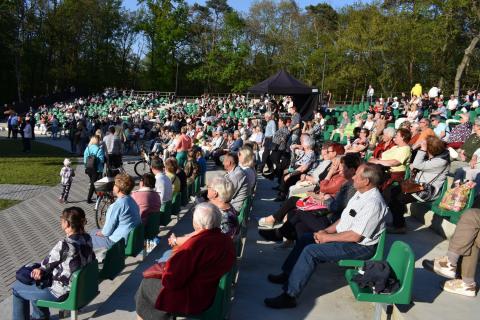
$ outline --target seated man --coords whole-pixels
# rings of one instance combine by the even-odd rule
[[[231,203],[232,205],[237,212],[240,212],[244,201],[248,195],[248,183],[247,178],[245,173],[238,164],[238,158],[235,154],[227,153],[224,157],[223,162],[224,168],[226,172],[227,172],[225,176],[233,183],[234,189],[233,198],[232,196]]]
[[[172,245],[176,246],[175,253],[164,263],[160,263],[160,270],[156,272],[145,271],[144,276],[136,295],[136,309],[139,319],[171,319],[167,313],[191,314],[197,315],[209,308],[215,297],[219,279],[232,268],[235,260],[235,251],[232,240],[226,235],[221,233],[220,228],[222,218],[219,210],[214,204],[202,203],[196,206],[193,215],[193,225],[194,231],[183,244],[176,245],[174,239]]]
[[[436,258],[433,260],[425,260],[421,263],[425,269],[432,271],[451,280],[446,281],[443,286],[443,290],[452,293],[473,297],[476,295],[476,287],[475,276],[478,259],[480,244],[480,209],[472,208],[462,214],[456,227],[454,235],[450,240],[449,247],[446,256]],[[461,279],[456,279],[457,267],[457,263],[460,257],[462,257],[461,270]],[[478,203],[476,203],[475,207],[478,207]]]
[[[154,157],[151,162],[151,170],[154,175],[156,180],[155,185],[155,189],[157,193],[159,193],[162,204],[172,200],[173,192],[173,185],[169,177],[164,173],[165,169],[163,161],[158,157]]]
[[[135,184],[133,178],[127,174],[120,174],[115,177],[115,183],[113,189],[113,193],[117,198],[113,204],[108,207],[105,224],[101,230],[94,230],[91,232],[93,247],[96,254],[101,253],[98,255],[102,256],[102,252],[109,248],[116,242],[123,238],[127,241],[128,233],[141,223],[141,220],[139,212],[139,207],[130,195],[131,192]]]
[[[458,154],[458,159],[452,161],[450,169],[450,173],[454,173],[458,169],[469,165],[474,153],[480,146],[480,117],[475,119],[473,127],[473,133],[467,138],[465,142],[462,146],[462,148],[457,150]]]
[[[319,262],[334,262],[344,259],[368,259],[374,254],[380,235],[385,228],[385,218],[389,210],[382,196],[377,187],[382,184],[382,168],[378,165],[366,163],[359,166],[353,179],[353,183],[357,192],[351,199],[343,211],[339,220],[328,228],[312,234],[306,234],[298,241],[282,266],[282,273],[278,275],[269,275],[268,280],[273,283],[284,284],[284,292],[277,297],[264,299],[265,304],[272,308],[291,308],[296,307],[296,299],[301,293]]]

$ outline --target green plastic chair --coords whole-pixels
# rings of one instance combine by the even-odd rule
[[[130,256],[134,257],[138,255],[144,248],[144,226],[141,222],[139,225],[132,230],[129,233],[125,249],[125,256]]]
[[[173,194],[172,201],[172,213],[173,215],[177,215],[180,213],[181,207],[181,194],[180,192],[176,192]]]
[[[78,317],[78,310],[89,304],[99,293],[98,286],[99,273],[97,260],[96,259],[79,270],[75,271],[70,278],[71,288],[69,295],[65,301],[59,302],[44,300],[39,300],[35,303],[38,307],[55,308],[53,309],[67,310],[71,311],[71,319],[76,320]]]
[[[386,228],[381,234],[378,242],[375,254],[368,260],[379,261],[380,261],[384,259],[384,253],[386,234]],[[339,266],[344,267],[350,267],[359,268],[363,266],[365,262],[364,260],[355,260],[351,259],[353,260],[340,260],[338,263]]]
[[[144,236],[145,240],[152,240],[158,235],[160,226],[161,218],[161,213],[159,212],[153,212],[148,215],[148,217],[147,222],[145,226],[145,232]]]
[[[123,238],[111,246],[107,251],[104,259],[102,263],[103,267],[99,272],[99,282],[100,282],[106,279],[113,280],[125,267],[125,241]]]
[[[161,226],[166,226],[170,223],[171,219],[172,209],[172,201],[167,201],[167,202],[162,204],[160,211],[161,216],[160,223]]]
[[[347,269],[345,275],[347,281],[356,300],[359,301],[372,302],[377,303],[376,308],[377,319],[381,318],[381,312],[377,311],[381,309],[382,304],[392,305],[395,304],[410,304],[412,300],[411,295],[413,284],[415,257],[411,247],[407,244],[401,241],[395,241],[390,250],[386,260],[399,283],[400,287],[396,292],[389,294],[376,294],[372,292],[370,288],[360,288],[357,283],[351,279],[358,273],[357,269]]]
[[[446,192],[449,188],[447,179],[444,183],[441,194],[433,203],[431,209],[436,215],[449,218],[450,222],[455,224],[459,221],[460,217],[467,209],[472,208],[474,202],[475,194],[475,188],[470,190],[469,197],[465,206],[462,210],[458,211],[453,211],[440,208],[440,204],[445,195]]]
[[[233,276],[233,269],[226,273],[220,278],[215,297],[213,302],[211,306],[205,311],[199,315],[188,315],[187,319],[206,320],[222,320],[226,319],[229,312],[231,299],[231,292]],[[173,317],[176,319],[176,316]]]

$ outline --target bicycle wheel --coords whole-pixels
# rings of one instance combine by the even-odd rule
[[[141,177],[146,173],[150,172],[150,168],[146,161],[142,160],[140,160],[135,164],[134,169],[135,173],[140,177]]]
[[[110,205],[114,202],[113,198],[112,198],[108,196],[102,196],[97,199],[97,200],[95,208],[95,214],[96,224],[97,228],[102,229],[105,223],[107,210]]]

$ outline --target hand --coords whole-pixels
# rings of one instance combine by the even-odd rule
[[[477,160],[476,159],[472,159],[469,164],[470,164],[470,168],[475,169],[477,162]]]
[[[41,275],[42,277],[43,270],[39,269],[41,268],[37,268],[33,270],[32,269],[31,276],[34,280],[41,280]]]
[[[102,234],[101,230],[98,230],[95,234],[95,235],[100,237],[104,237],[103,232]]]
[[[168,244],[172,247],[176,246],[177,244],[177,239],[175,235],[175,234],[172,233],[170,237],[168,239]]]
[[[327,242],[328,234],[323,230],[321,230],[315,233],[314,232],[314,237],[315,243],[317,243],[318,244]]]
[[[459,153],[460,159],[462,161],[466,161],[466,157],[463,150],[461,151],[463,152]]]
[[[284,176],[284,181],[287,181],[291,176],[292,175],[288,174]]]
[[[426,138],[424,141],[423,139],[420,143],[420,149],[423,151],[427,152],[427,143]]]
[[[302,174],[300,177],[300,181],[305,181],[306,177],[306,174]]]

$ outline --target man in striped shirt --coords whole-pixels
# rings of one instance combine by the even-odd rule
[[[382,168],[378,165],[367,163],[359,166],[353,179],[354,186],[357,191],[355,195],[350,199],[339,220],[329,227],[312,234],[305,234],[300,239],[282,266],[282,273],[268,276],[269,281],[278,284],[283,284],[283,293],[277,297],[264,299],[265,304],[271,308],[291,308],[296,307],[296,299],[301,293],[318,264],[322,262],[334,262],[344,259],[357,259],[364,260],[373,256],[380,236],[385,227],[385,218],[389,210],[381,194],[377,188],[382,182]]]

